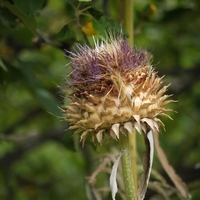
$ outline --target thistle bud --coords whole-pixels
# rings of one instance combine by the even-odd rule
[[[164,106],[173,100],[166,100],[169,96],[164,94],[169,86],[162,86],[163,81],[163,77],[158,77],[156,72],[153,69],[150,62],[150,54],[145,51],[141,51],[132,49],[124,38],[120,36],[116,38],[105,39],[100,43],[95,43],[95,48],[78,46],[78,50],[74,53],[70,53],[72,72],[69,74],[72,80],[68,86],[73,91],[68,95],[72,102],[64,106],[65,120],[70,123],[69,129],[76,129],[75,134],[81,133],[81,141],[84,143],[87,136],[91,134],[93,142],[97,141],[102,144],[105,133],[114,139],[119,139],[119,134],[126,134],[127,131],[132,133],[134,128],[139,132],[147,133],[150,129],[154,131],[159,131],[160,126],[164,126],[159,116],[171,117],[165,112],[172,111]]]

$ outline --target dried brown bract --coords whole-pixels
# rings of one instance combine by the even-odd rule
[[[96,43],[94,48],[78,46],[78,51],[70,54],[72,70],[70,76],[72,80],[68,86],[73,90],[69,96],[71,103],[64,107],[65,115],[65,121],[70,123],[69,129],[77,129],[74,134],[82,133],[81,140],[84,143],[87,136],[91,134],[93,142],[97,139],[98,142],[102,144],[104,134],[108,134],[111,138],[118,139],[120,133],[124,134],[128,131],[132,133],[134,127],[137,131],[146,133],[151,129],[154,131],[159,131],[159,127],[164,125],[158,116],[165,116],[170,118],[167,112],[172,110],[165,108],[166,105],[174,100],[166,100],[170,95],[164,95],[169,85],[162,87],[163,78],[158,77],[156,72],[154,72],[150,62],[150,55],[145,51],[140,51],[132,49],[124,38],[120,36],[116,38],[112,37],[107,40],[103,39],[102,43]]]

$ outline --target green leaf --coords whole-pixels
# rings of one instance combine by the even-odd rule
[[[124,35],[127,36],[127,34],[117,22],[111,19],[108,19],[103,16],[98,20],[94,19],[93,20],[93,26],[95,30],[99,35],[104,36],[108,33],[106,32],[111,32],[115,34],[113,35],[121,34],[123,32]]]
[[[24,63],[20,61],[19,64],[19,69],[22,75],[26,81],[27,82],[27,86],[28,86],[33,89],[35,89],[37,86],[37,80],[35,78],[33,70],[29,67],[28,63]]]
[[[79,2],[89,2],[93,0],[91,0],[79,0]]]
[[[58,106],[58,103],[52,94],[48,91],[42,88],[37,87],[34,92],[38,100],[41,104],[47,111],[48,112],[52,113],[52,114],[57,116],[61,116],[61,112]]]
[[[6,84],[10,83],[11,84],[15,84],[17,80],[21,80],[22,79],[22,75],[20,73],[19,69],[15,67],[8,62],[2,58],[1,60],[0,58],[0,85],[2,84]]]
[[[2,9],[4,8],[1,8],[0,21],[3,25],[3,26],[7,28],[11,28],[15,27],[16,23],[16,19],[15,15],[14,15],[6,8]]]
[[[6,66],[0,57],[0,68],[1,68],[5,71],[7,72],[8,70]]]
[[[7,1],[2,1],[3,5],[8,8],[11,12],[19,18],[30,31],[31,29],[31,32],[35,34],[36,32],[36,23],[35,19],[33,15],[29,16],[27,16],[23,13],[15,6],[11,4]]]
[[[72,40],[72,42],[75,38],[75,35],[73,31],[67,26],[69,25],[66,25],[57,33],[56,38],[58,42],[60,42]]]
[[[104,14],[104,13],[97,10],[97,9],[90,7],[92,8],[90,8],[87,10],[93,18],[97,19],[98,21]]]
[[[28,16],[31,16],[32,15],[44,5],[45,0],[13,0],[14,3],[19,10],[23,13]]]
[[[20,68],[21,72],[25,79],[27,83],[27,86],[29,86],[39,102],[42,106],[44,108],[49,112],[53,114],[53,115],[60,116],[61,114],[60,110],[58,104],[59,106],[59,104],[53,95],[47,90],[39,86],[38,87],[37,79],[35,78],[33,70],[29,67],[28,68],[28,63],[19,62],[20,66]]]

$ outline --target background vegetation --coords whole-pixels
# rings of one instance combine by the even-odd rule
[[[102,160],[101,154],[114,152],[110,140],[103,146],[86,145],[84,149],[79,147],[78,138],[71,138],[72,132],[65,132],[67,125],[60,121],[61,113],[59,107],[64,103],[58,85],[63,86],[69,71],[68,62],[65,51],[74,50],[74,45],[77,41],[82,44],[92,44],[91,34],[103,34],[110,28],[117,30],[121,27],[123,17],[120,11],[123,5],[123,1],[117,0],[94,0],[88,3],[81,3],[76,0],[62,0],[58,1],[48,0],[0,0],[0,199],[11,200],[24,200],[29,199],[40,200],[63,200],[92,199],[89,186],[86,177],[91,174]],[[153,64],[160,76],[165,75],[166,83],[172,82],[168,94],[174,94],[172,98],[179,101],[170,106],[179,113],[172,113],[173,121],[163,119],[166,125],[166,133],[164,129],[160,135],[161,143],[171,163],[175,167],[177,172],[187,184],[194,199],[200,199],[200,122],[200,57],[199,53],[200,47],[200,21],[199,14],[200,0],[151,0],[135,1],[135,11],[134,15],[135,25],[135,48],[145,48],[153,54]],[[108,187],[108,174],[102,173],[98,181],[101,186]],[[153,168],[168,180],[155,156]],[[157,192],[149,188],[146,199],[164,199],[157,196]],[[143,146],[138,135],[138,160],[142,157]],[[110,194],[105,188],[102,199],[111,199]],[[179,198],[172,195],[171,199]]]

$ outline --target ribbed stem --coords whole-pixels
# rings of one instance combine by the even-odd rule
[[[130,46],[133,47],[134,43],[134,8],[134,4],[133,0],[124,0],[124,27],[128,34],[128,39],[127,39]],[[136,136],[135,132],[133,133],[128,133],[129,137],[130,152],[130,156],[132,165],[132,171],[134,183],[135,193],[137,193],[138,184],[137,169],[137,158],[136,141]]]
[[[133,133],[128,133],[129,138],[130,152],[130,156],[132,167],[132,172],[134,183],[135,192],[137,195],[138,183],[137,168],[137,151],[136,146],[137,148],[136,143],[136,131],[135,129]]]
[[[129,200],[136,200],[136,195],[134,187],[134,183],[133,179],[132,168],[130,156],[130,152],[129,141],[128,135],[125,135],[121,133],[120,135],[119,142],[121,151],[122,150],[124,150],[124,154],[123,154],[121,159],[123,175],[124,183],[125,187],[126,199]]]

